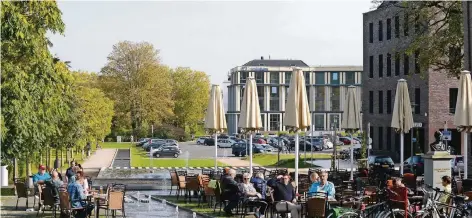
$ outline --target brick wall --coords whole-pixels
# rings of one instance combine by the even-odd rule
[[[449,88],[457,88],[459,80],[455,77],[448,77],[445,72],[434,71],[430,69],[429,72],[429,94],[428,131],[427,130],[429,141],[434,142],[434,132],[444,127],[445,120],[448,122],[448,128],[454,129],[455,127],[453,122],[454,120],[454,115],[449,112]]]

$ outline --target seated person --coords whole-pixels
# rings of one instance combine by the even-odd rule
[[[451,178],[450,176],[444,176],[440,179],[442,180],[443,191],[448,194],[441,194],[439,200],[442,204],[443,203],[447,204],[450,196],[449,194],[452,193],[452,189],[451,184],[452,183]]]
[[[276,179],[272,179],[267,182],[268,186],[274,189],[273,196],[274,194],[274,201],[279,202],[275,204],[275,209],[280,212],[285,211],[290,212],[292,218],[299,218],[299,211],[301,210],[301,206],[296,204],[296,198],[295,189],[290,181],[290,177],[287,173],[286,175],[279,175]]]
[[[319,180],[319,176],[317,172],[312,172],[310,175],[310,180],[312,183],[319,182],[320,178]]]
[[[251,178],[250,182],[252,183],[256,190],[258,190],[261,195],[261,199],[266,199],[267,185],[265,179],[264,181],[264,177],[263,173],[258,173],[257,172],[256,177]]]
[[[43,184],[46,180],[50,180],[51,178],[50,174],[46,172],[46,167],[43,165],[39,165],[38,169],[38,173],[34,174],[32,180],[33,178],[33,184],[36,185],[39,183],[39,184]]]
[[[59,174],[55,168],[54,171],[53,169],[51,173],[52,175],[52,181],[53,185],[57,188],[61,187],[63,185],[63,181],[60,178]]]
[[[224,210],[227,216],[231,216],[233,215],[232,210],[233,209],[238,205],[241,193],[238,184],[234,179],[236,175],[236,171],[233,169],[228,170],[228,175],[223,176],[221,180],[222,195],[222,199],[224,200],[228,200],[230,202],[225,206]]]
[[[257,200],[262,200],[262,195],[256,191],[256,190],[253,185],[250,181],[251,177],[249,173],[244,173],[243,176],[243,183],[240,184],[240,189],[245,199],[247,204],[253,206],[257,207],[256,211],[255,216],[259,218],[264,216],[264,213],[267,206],[267,203],[263,201],[259,201]]]
[[[51,180],[51,178],[50,174],[46,172],[46,167],[43,165],[39,165],[38,169],[38,173],[34,174],[32,178],[34,187],[35,195],[39,196],[39,185],[43,185],[45,182],[46,181]]]
[[[77,182],[76,183],[76,178],[75,176],[71,176],[69,182],[69,186],[68,184],[67,190],[69,194],[72,208],[80,208],[84,209],[82,210],[77,211],[76,218],[84,218],[91,214],[91,212],[94,208],[93,204],[88,204],[87,205],[85,192],[82,186]]]
[[[333,183],[328,181],[328,173],[325,171],[324,171],[320,173],[320,181],[318,182],[314,182],[311,186],[309,190],[309,193],[312,195],[322,192],[327,194],[328,198],[334,199],[335,197],[335,188]]]

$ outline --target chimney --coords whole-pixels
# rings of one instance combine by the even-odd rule
[[[265,57],[261,56],[261,60],[264,60],[264,58]]]

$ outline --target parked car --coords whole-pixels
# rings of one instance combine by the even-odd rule
[[[266,152],[270,152],[277,153],[278,151],[278,149],[271,146],[272,145],[266,144],[261,144],[261,145],[265,150]]]
[[[137,148],[138,147],[142,146],[147,142],[152,138],[143,138],[139,139],[139,140],[136,144]]]
[[[246,149],[248,153],[249,151],[249,145],[246,143],[237,143],[232,146],[232,154],[236,156],[237,157],[242,156],[246,156]],[[265,150],[262,145],[258,144],[253,144],[253,154],[260,153],[265,153]]]
[[[231,148],[234,143],[234,142],[228,139],[218,139],[217,144],[218,148]]]
[[[173,139],[166,139],[165,141],[166,143],[171,145],[178,146],[178,141]]]
[[[145,151],[150,152],[151,149],[153,149],[153,150],[158,148],[166,144],[164,143],[152,143],[148,145],[145,149]]]
[[[209,139],[206,137],[201,137],[197,139],[196,143],[199,145],[203,145],[206,139]]]
[[[269,133],[268,136],[270,138],[277,137],[277,134],[273,133]]]
[[[165,143],[165,140],[163,139],[151,139],[141,147],[145,150],[146,150],[149,145],[153,143]]]
[[[205,138],[204,145],[210,146],[214,146],[215,144],[215,140],[212,138],[207,138],[206,140]]]
[[[343,142],[344,145],[350,145],[351,143],[351,138],[349,137],[339,137],[339,141]],[[360,141],[359,141],[354,138],[352,138],[353,145],[354,144],[361,144]]]
[[[368,158],[368,165],[370,170],[375,172],[376,171],[386,171],[390,173],[394,171],[394,163],[391,157],[390,156],[382,155],[377,156],[375,155],[370,155]]]
[[[253,143],[262,144],[267,144],[267,142],[262,138],[253,138]]]
[[[174,146],[163,146],[154,151],[153,152],[153,156],[156,157],[163,157],[168,156],[177,158],[181,154],[181,150],[178,147]]]
[[[419,176],[424,174],[424,160],[422,156],[420,155],[414,155],[408,158],[403,162],[404,166],[404,172],[407,173],[413,173]]]
[[[464,157],[460,155],[458,155],[456,156],[451,161],[451,165],[453,174],[455,175],[459,175],[459,173],[463,173],[464,171]]]

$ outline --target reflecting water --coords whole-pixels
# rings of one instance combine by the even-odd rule
[[[101,171],[100,172],[97,178],[101,179],[102,178],[121,178],[142,179],[154,179],[159,180],[166,179],[170,179],[170,175],[168,170],[162,170],[142,169],[105,169]]]
[[[155,191],[145,191],[143,192],[131,191],[127,193],[127,200],[125,204],[126,217],[176,217],[193,218],[194,214],[166,204],[165,199],[163,202],[154,200],[149,197],[150,195],[155,193]],[[199,217],[198,215],[194,217]]]

